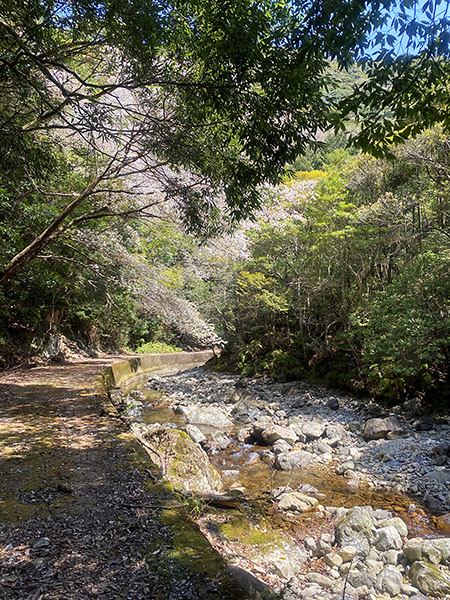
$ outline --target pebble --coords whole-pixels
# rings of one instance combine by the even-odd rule
[[[390,411],[379,407],[369,400],[361,401],[350,396],[305,383],[274,383],[267,379],[243,379],[233,375],[213,373],[198,368],[167,377],[152,376],[147,386],[164,392],[165,398],[172,406],[201,405],[213,407],[234,420],[244,429],[253,426],[256,420],[251,415],[253,409],[258,418],[263,417],[264,429],[275,426],[291,428],[297,438],[294,450],[305,450],[313,454],[316,464],[333,465],[337,473],[347,478],[351,487],[391,488],[401,493],[417,495],[433,509],[443,512],[450,512],[450,480],[449,457],[443,440],[450,440],[450,426],[448,420],[416,416],[421,406],[416,402],[408,402]],[[374,423],[382,428],[375,435],[388,435],[390,428],[402,436],[367,440],[362,436],[370,423],[373,430]],[[278,444],[274,452],[280,455],[282,446]],[[436,456],[443,461],[442,465],[435,465]],[[245,431],[238,438],[245,439],[249,431]],[[235,407],[240,406],[241,414],[234,412]]]
[[[237,433],[233,433],[235,440],[247,444],[257,440],[267,445],[266,460],[277,461],[280,466],[294,464],[294,458],[301,464],[310,460],[308,467],[327,466],[352,488],[372,488],[376,490],[394,490],[407,494],[413,494],[436,510],[450,513],[450,489],[449,448],[442,441],[450,439],[450,426],[447,419],[424,418],[421,414],[420,403],[412,401],[390,410],[378,406],[369,400],[361,400],[317,386],[303,383],[274,383],[265,378],[248,379],[208,372],[199,368],[172,376],[150,378],[148,387],[163,392],[164,400],[174,408],[192,407],[216,410],[234,422]],[[311,598],[329,600],[342,596],[344,582],[348,576],[345,593],[346,600],[366,599],[371,600],[423,600],[427,595],[418,575],[414,584],[408,579],[411,568],[418,560],[411,549],[407,556],[403,551],[408,533],[405,523],[388,512],[363,507],[358,514],[370,521],[372,527],[356,532],[355,545],[361,544],[361,535],[367,535],[363,546],[354,547],[347,542],[342,548],[336,542],[333,534],[325,534],[318,540],[311,537],[302,540],[302,546],[310,557],[319,562],[328,574],[309,572],[304,579],[294,579],[289,597],[294,600]],[[326,507],[328,516],[336,513],[337,523],[349,509]],[[450,576],[448,566],[440,563],[439,568],[446,578]],[[412,503],[407,511],[413,518],[417,512],[417,507]],[[287,575],[291,571],[288,567],[280,570]],[[411,540],[407,547],[415,548]],[[351,534],[344,539],[351,540]]]

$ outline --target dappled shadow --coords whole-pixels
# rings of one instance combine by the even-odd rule
[[[101,415],[101,399],[93,382],[106,361],[93,359],[74,364],[40,368],[27,372],[6,374],[0,381],[0,570],[0,598],[11,600],[29,598],[52,600],[87,598],[109,599],[118,597],[174,600],[239,599],[245,596],[230,575],[226,564],[189,521],[170,493],[159,486],[149,486],[145,478],[145,467],[151,464],[119,420]],[[162,522],[169,508],[173,523]],[[171,526],[178,521],[184,525],[180,529]],[[195,546],[196,536],[203,541]]]

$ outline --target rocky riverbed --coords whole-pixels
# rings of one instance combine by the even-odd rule
[[[450,471],[449,467],[450,425],[446,416],[427,416],[414,400],[388,411],[373,403],[302,383],[273,383],[264,379],[244,379],[198,368],[167,377],[152,376],[144,391],[135,390],[129,396],[112,391],[112,398],[137,437],[143,442],[162,474],[183,491],[233,495],[240,504],[240,511],[200,511],[199,522],[210,542],[233,563],[236,575],[255,596],[268,586],[284,592],[284,598],[338,598],[397,599],[450,598],[450,539],[446,537],[450,528]],[[432,530],[421,504],[438,517],[442,530]],[[257,510],[252,502],[256,497],[260,503]]]

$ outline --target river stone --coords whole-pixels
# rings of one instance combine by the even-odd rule
[[[287,492],[280,495],[278,499],[278,507],[282,510],[289,510],[299,512],[307,512],[313,510],[318,504],[318,500],[303,493],[294,491],[295,492]]]
[[[339,545],[344,546],[352,546],[357,549],[359,557],[365,557],[369,553],[370,547],[370,542],[373,538],[372,529],[374,523],[367,510],[360,507],[352,507],[339,516],[335,529],[336,540]]]
[[[233,423],[223,411],[213,406],[180,406],[178,408],[180,413],[184,415],[190,425],[191,424],[200,425],[213,427],[217,429],[229,429],[233,427]]]
[[[311,445],[314,453],[322,455],[327,454],[332,454],[332,447],[324,441],[318,440]]]
[[[275,462],[275,467],[279,470],[286,471],[284,470],[300,469],[305,468],[311,461],[313,457],[311,453],[301,450],[293,450],[293,451],[281,454],[276,457]]]
[[[277,425],[271,425],[271,426],[263,430],[261,434],[261,438],[265,444],[271,445],[279,440],[283,440],[290,444],[294,444],[297,439],[296,433],[290,428]]]
[[[376,549],[382,552],[393,549],[394,550],[400,550],[402,547],[402,540],[400,535],[397,529],[393,526],[387,526],[379,529],[376,534],[375,545]]]
[[[437,538],[439,539],[429,540],[434,547],[440,552],[440,562],[447,565],[450,565],[450,538]]]
[[[175,429],[171,429],[158,424],[147,426],[140,424],[135,424],[130,427],[138,439],[143,439],[146,448],[153,462],[159,466],[164,477],[170,480],[174,486],[185,491],[194,491],[204,493],[220,493],[223,489],[221,478],[218,472],[210,462],[208,457],[204,450],[194,443],[187,433]]]
[[[359,588],[365,586],[370,589],[374,586],[377,578],[378,571],[371,570],[371,569],[364,568],[360,570],[350,570],[347,575],[349,583],[355,588]]]
[[[436,566],[432,564],[419,561],[415,561],[411,567],[410,574],[412,584],[420,590],[424,594],[439,598],[446,598],[450,597],[450,575],[444,573]]]
[[[382,561],[387,565],[391,565],[395,566],[395,565],[399,564],[402,557],[403,556],[401,552],[400,552],[396,550],[393,549],[383,552],[382,557]]]
[[[191,438],[195,443],[201,443],[205,441],[206,439],[205,435],[203,434],[197,426],[188,424],[183,428],[186,432]]]
[[[315,557],[320,558],[331,552],[331,544],[321,539],[317,542],[313,555]]]
[[[332,567],[336,567],[338,568],[342,566],[343,562],[343,561],[342,557],[338,554],[327,553],[323,558],[323,562],[329,566]]]
[[[325,430],[325,426],[322,422],[316,421],[310,421],[312,422],[307,422],[303,424],[301,428],[303,433],[306,437],[308,441],[319,439],[323,434]]]
[[[262,441],[261,435],[263,431],[273,425],[272,419],[268,416],[263,416],[253,423],[251,430],[251,436],[257,441]]]
[[[327,589],[332,587],[333,585],[333,581],[328,577],[316,572],[311,572],[306,574],[306,578],[309,582],[318,584],[320,586]]]
[[[402,538],[406,538],[408,535],[408,530],[407,526],[403,520],[399,517],[394,517],[392,518],[387,518],[381,519],[375,523],[377,528],[382,528],[392,526],[396,529]]]
[[[341,441],[345,434],[345,429],[342,425],[338,424],[330,424],[326,426],[325,435],[326,441],[330,446],[335,447]]]
[[[395,596],[400,593],[402,589],[403,579],[401,574],[398,569],[397,569],[392,566],[387,566],[378,574],[375,585],[377,590],[383,593],[386,593],[392,596]]]
[[[343,545],[338,552],[338,554],[342,559],[344,563],[346,563],[352,561],[356,557],[358,553],[358,549],[353,546],[347,545]]]
[[[425,540],[421,538],[413,538],[408,540],[403,549],[403,553],[406,559],[411,562],[420,561],[428,562],[436,565],[440,563],[441,559],[441,551],[434,545],[435,540]]]
[[[388,434],[391,432],[401,430],[401,426],[396,417],[387,417],[385,418],[374,418],[367,421],[364,428],[362,433],[362,437],[368,440],[374,440],[383,438],[387,438]]]
[[[289,452],[292,448],[290,444],[284,440],[281,439],[276,441],[272,448],[273,452],[277,455],[284,453]]]

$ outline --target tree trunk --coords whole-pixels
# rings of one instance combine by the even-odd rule
[[[21,271],[56,237],[64,230],[63,224],[66,219],[77,207],[81,205],[86,198],[90,196],[106,173],[103,173],[97,177],[69,204],[64,209],[44,231],[39,235],[25,248],[13,257],[0,274],[0,284],[4,284],[13,276]]]

